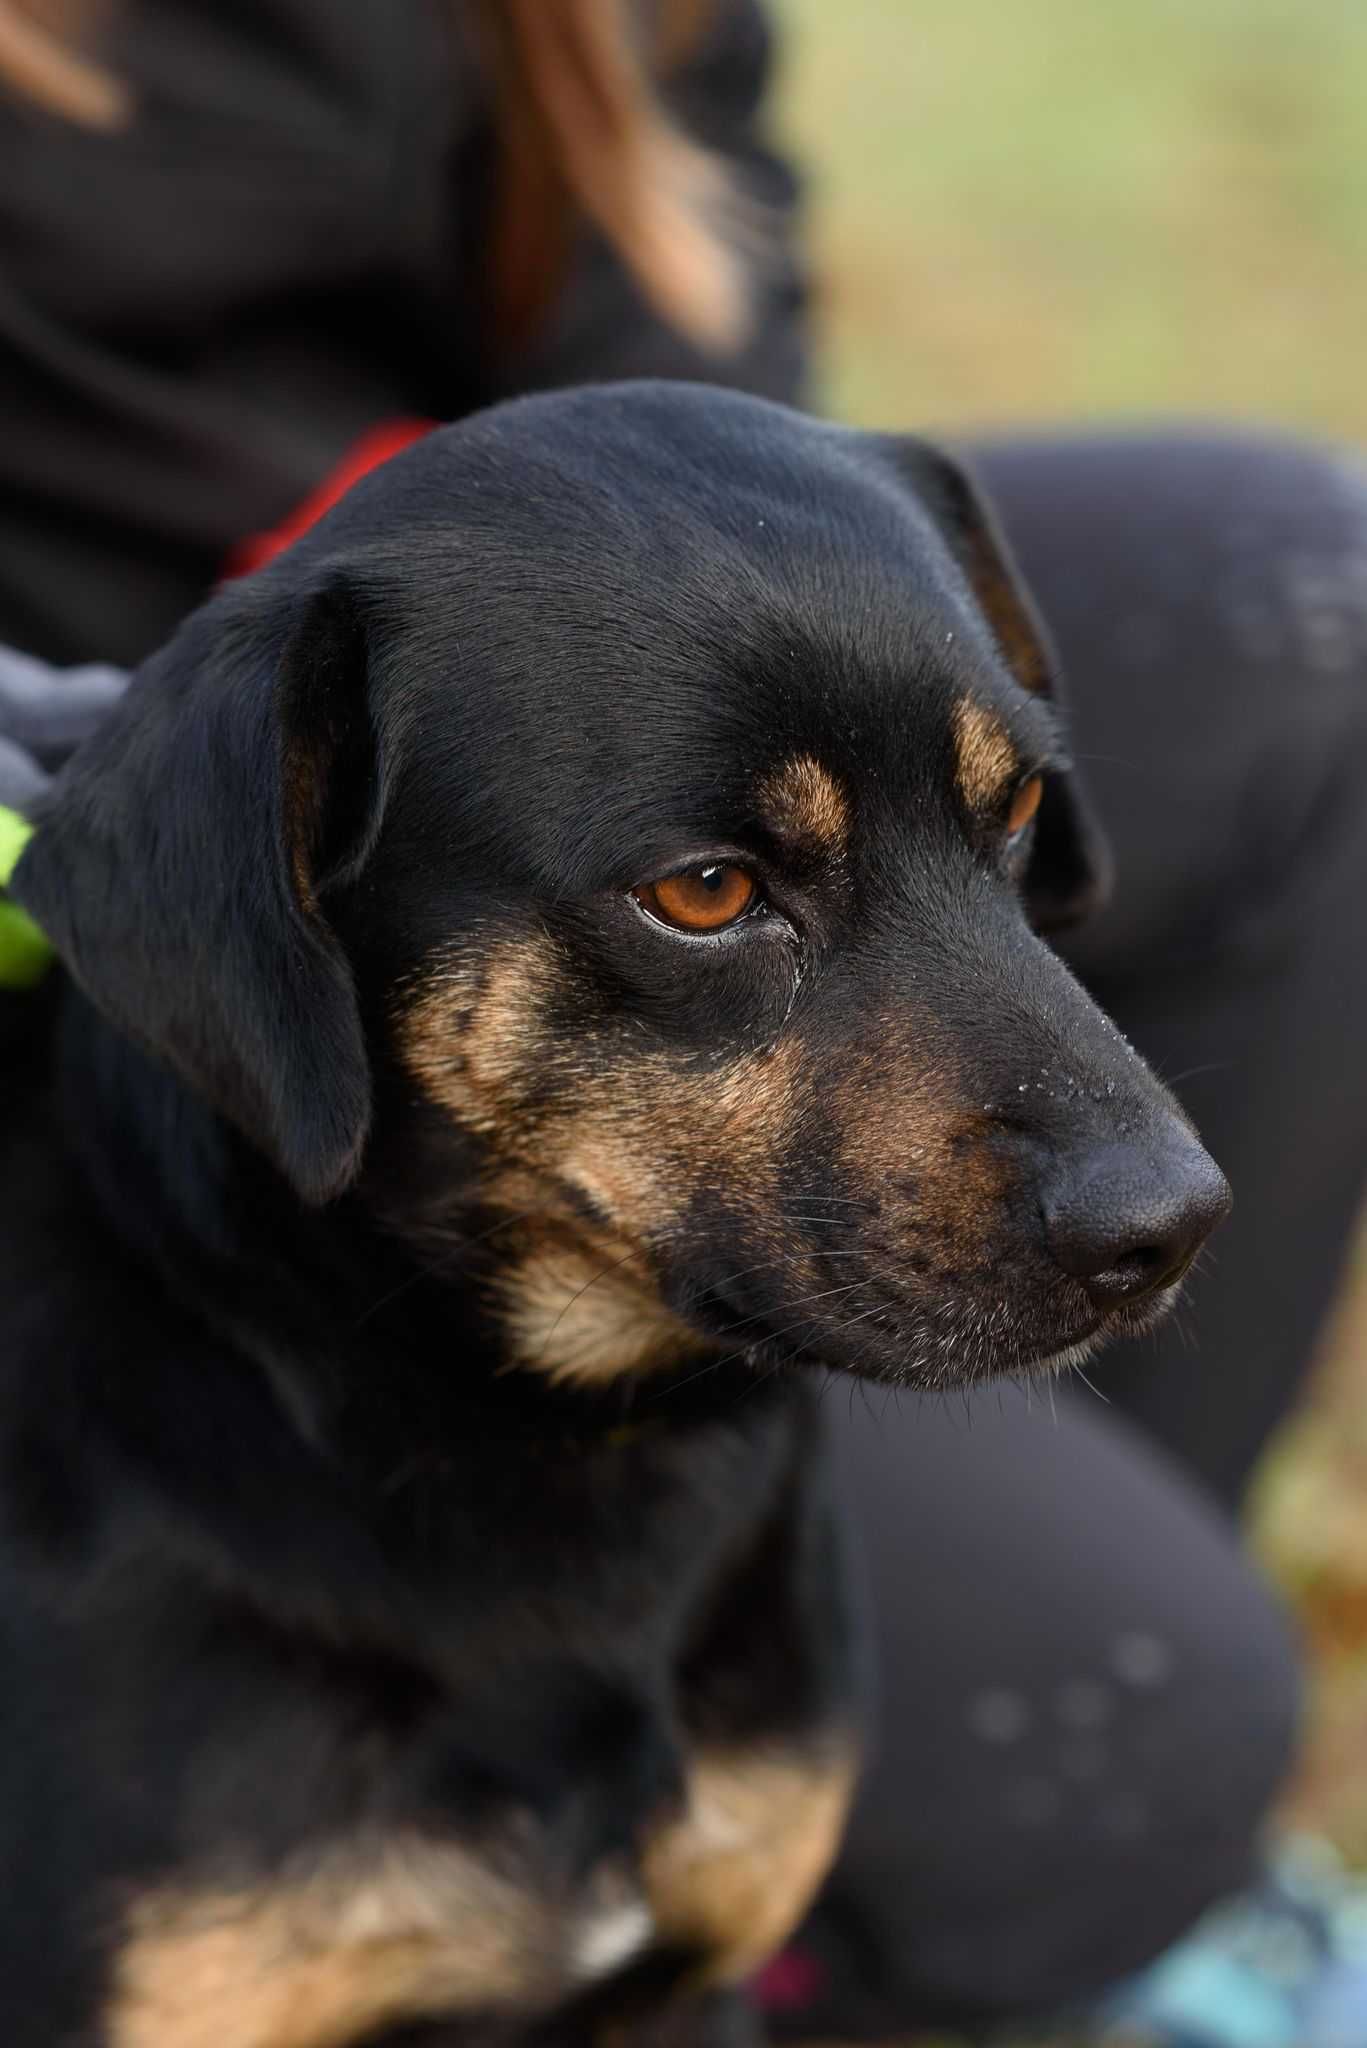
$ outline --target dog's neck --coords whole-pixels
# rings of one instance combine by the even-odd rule
[[[625,1525],[655,1546],[659,1573],[672,1585],[698,1571],[716,1534],[715,1491],[739,1454],[779,1457],[801,1389],[771,1377],[742,1403],[713,1376],[680,1371],[678,1388],[630,1379],[602,1388],[564,1387],[508,1364],[479,1318],[472,1280],[424,1271],[351,1196],[316,1212],[299,1203],[251,1150],[170,1075],[120,1038],[77,997],[68,999],[60,1027],[58,1089],[67,1131],[81,1185],[64,1207],[96,1269],[118,1264],[112,1311],[130,1303],[129,1333],[116,1326],[90,1352],[103,1387],[126,1342],[136,1397],[109,1421],[100,1398],[92,1401],[92,1441],[111,1436],[116,1457],[134,1460],[165,1547],[276,1623],[453,1675],[469,1691],[471,1643],[490,1612],[483,1582],[469,1579],[470,1545],[486,1546],[506,1586],[539,1585],[562,1540],[562,1517],[615,1546]],[[662,1489],[683,1486],[698,1503],[697,1525],[653,1516]],[[578,1581],[565,1581],[565,1638],[583,1632]],[[115,1261],[88,1235],[91,1200],[117,1251]]]

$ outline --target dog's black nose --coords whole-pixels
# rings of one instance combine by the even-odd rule
[[[1043,1195],[1042,1208],[1048,1244],[1059,1266],[1080,1281],[1097,1307],[1107,1311],[1141,1299],[1180,1277],[1212,1229],[1226,1216],[1232,1201],[1227,1181],[1208,1155],[1192,1140],[1179,1147],[1152,1152],[1123,1145],[1099,1147],[1060,1165]]]

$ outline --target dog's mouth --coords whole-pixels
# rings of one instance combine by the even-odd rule
[[[1083,1366],[1106,1344],[1152,1330],[1175,1305],[1190,1258],[1157,1273],[1139,1254],[1096,1271],[1068,1272],[1040,1232],[1004,1215],[995,1229],[948,1228],[934,1219],[888,1217],[874,1201],[827,1195],[811,1213],[786,1216],[698,1205],[682,1225],[651,1240],[591,1222],[562,1203],[499,1238],[489,1295],[511,1362],[565,1381],[599,1385],[627,1374],[715,1373],[725,1368],[769,1374],[812,1367],[890,1385],[936,1391],[1012,1377],[1041,1376]]]
[[[1182,1296],[1185,1277],[1184,1271],[1142,1301],[1106,1312],[1092,1311],[1092,1329],[1036,1360],[1030,1369],[1037,1373],[1060,1373],[1083,1366],[1091,1358],[1114,1342],[1147,1334],[1161,1325]]]
[[[764,1372],[804,1366],[839,1371],[885,1383],[929,1390],[949,1389],[1012,1376],[1057,1374],[1083,1366],[1111,1342],[1144,1334],[1161,1324],[1181,1295],[1184,1275],[1177,1275],[1140,1300],[1100,1311],[1079,1284],[1063,1276],[1025,1288],[948,1287],[915,1293],[869,1270],[802,1293],[759,1302],[739,1285],[720,1282],[690,1289],[689,1319],[723,1354],[723,1360]]]

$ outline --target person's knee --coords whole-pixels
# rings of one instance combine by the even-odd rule
[[[1317,881],[1361,823],[1360,789],[1367,762],[1367,463],[1331,449],[1268,436],[1161,435],[989,449],[987,468],[1071,677],[1072,722],[1079,760],[1115,849],[1119,879],[1112,908],[1079,935],[1073,950],[1085,973],[1150,971],[1173,959],[1248,959],[1291,939],[1323,901]],[[1085,552],[1091,573],[1079,579],[1075,564]]]
[[[951,1841],[923,1839],[914,1811],[905,1815],[907,1855],[899,1867],[858,1867],[837,1876],[830,1907],[861,1952],[861,1974],[878,1982],[889,2022],[969,2020],[1049,2013],[1121,1977],[1161,1952],[1213,1902],[1241,1886],[1256,1862],[1259,1836],[1293,1753],[1300,1692],[1295,1646],[1281,1608],[1235,1553],[1231,1539],[1226,1567],[1204,1586],[1206,1626],[1184,1608],[1172,1621],[1098,1638],[1098,1657],[1057,1681],[1047,1702],[1016,1700],[1006,1691],[976,1703],[984,1737],[962,1800],[962,1827]]]
[[[1207,1907],[1243,1886],[1257,1864],[1260,1838],[1294,1752],[1300,1700],[1298,1661],[1285,1619],[1275,1602],[1249,1575],[1237,1606],[1212,1620],[1212,1638],[1199,1650],[1188,1640],[1179,1643],[1167,1693],[1129,1688],[1110,1723],[1111,1741],[1104,1754],[1081,1737],[1059,1751],[1055,1777],[1043,1779],[1026,1810],[1032,1820],[1055,1802],[1055,1844],[1040,1842],[1033,1882],[999,1896],[985,1949],[973,1965],[969,1943],[959,1942],[956,1971],[942,1982],[943,1994],[996,2012],[1042,2013],[1095,1991],[1146,1963],[1187,1930]],[[1161,1637],[1135,1636],[1123,1645],[1138,1672],[1160,1667]],[[1064,1804],[1081,1771],[1090,1795]]]

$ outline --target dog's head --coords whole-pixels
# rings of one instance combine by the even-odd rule
[[[396,1231],[484,1235],[484,1278],[512,1358],[588,1383],[707,1353],[805,1359],[932,1385],[1064,1357],[1163,1308],[1228,1195],[1180,1111],[1037,933],[1085,909],[1097,887],[1098,848],[1072,788],[1048,650],[991,523],[958,469],[920,442],[855,434],[718,392],[641,384],[520,401],[438,434],[383,469],[267,572],[216,597],[151,664],[52,800],[15,883],[95,1002],[241,1129],[310,1203],[354,1187]]]

